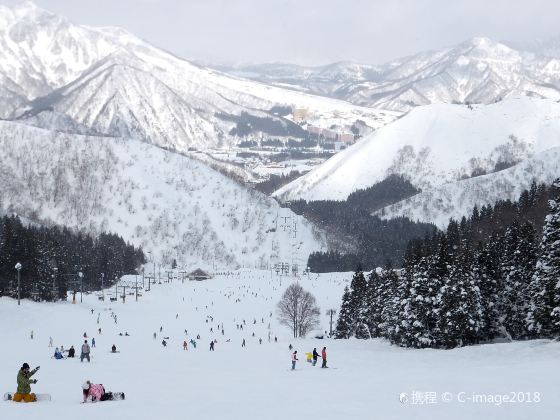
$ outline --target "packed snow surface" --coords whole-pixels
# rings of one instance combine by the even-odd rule
[[[285,288],[293,281],[265,271],[244,270],[221,275],[204,282],[180,282],[155,284],[135,302],[132,295],[125,302],[100,302],[95,294],[85,295],[82,304],[78,293],[77,303],[34,303],[24,300],[19,308],[16,301],[8,298],[0,299],[3,344],[0,348],[0,389],[15,392],[17,371],[24,362],[41,366],[33,392],[52,394],[52,401],[32,404],[0,402],[1,419],[82,419],[237,419],[316,419],[328,420],[376,418],[381,419],[529,419],[550,420],[558,418],[560,385],[558,379],[560,343],[543,340],[482,345],[452,350],[417,350],[394,347],[382,340],[290,339],[290,331],[276,322],[275,306]],[[300,284],[315,295],[321,308],[321,331],[328,329],[327,308],[338,308],[343,287],[348,284],[352,273],[313,275],[302,278]],[[90,364],[76,359],[56,360],[51,358],[54,348],[48,348],[49,336],[57,346],[80,348],[84,332],[96,341]],[[86,379],[103,384],[107,390],[126,392],[126,401],[82,404],[82,384]],[[458,402],[457,398],[469,398],[473,393],[497,395],[521,392],[540,393],[540,402],[492,403]],[[304,353],[327,346],[329,370],[305,362]],[[290,371],[290,343],[298,351],[299,359],[296,371]],[[182,349],[183,340],[189,340],[199,334],[196,348]],[[209,342],[217,338],[214,352],[209,351]],[[121,353],[113,354],[108,351],[114,343]],[[445,391],[451,394],[451,402],[443,402]],[[161,345],[162,337],[169,337],[167,348]],[[224,336],[216,327],[223,322]],[[245,320],[243,331],[236,329]],[[248,345],[240,347],[244,337]],[[116,313],[118,324],[110,315]]]

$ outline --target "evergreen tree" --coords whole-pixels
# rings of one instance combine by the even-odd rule
[[[556,337],[560,334],[560,291],[558,284],[560,277],[560,179],[556,179],[549,203],[550,211],[546,219],[542,239],[538,252],[538,258],[534,275],[530,287],[531,302],[527,319],[528,328],[531,333],[541,336]]]
[[[506,230],[504,241],[504,254],[502,260],[502,271],[505,276],[500,308],[501,322],[506,334],[513,339],[520,339],[527,337],[526,316],[529,309],[529,287],[534,271],[536,260],[536,251],[534,235],[534,229],[528,222],[522,226],[516,221]]]
[[[464,240],[448,274],[444,278],[443,285],[438,297],[440,310],[438,321],[438,340],[441,345],[447,348],[451,348],[479,342],[484,321],[482,299],[479,286],[472,270],[472,261],[468,246]]]
[[[392,341],[395,341],[397,337],[397,321],[399,317],[399,306],[400,300],[398,295],[399,277],[396,271],[392,267],[389,263],[380,275],[380,282],[382,286],[380,293],[379,305],[381,308],[379,330],[380,328],[380,334]]]
[[[346,286],[342,298],[341,309],[340,307],[336,328],[334,334],[336,338],[341,339],[347,339],[351,337],[353,331],[352,330],[353,323],[351,307],[351,301],[350,292],[348,286]]]

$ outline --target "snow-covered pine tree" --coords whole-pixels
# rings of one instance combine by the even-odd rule
[[[371,338],[371,335],[369,331],[367,319],[367,283],[363,271],[359,268],[355,273],[351,282],[351,286],[350,303],[354,321],[353,335],[357,338],[364,339]]]
[[[431,256],[422,258],[413,268],[410,277],[410,286],[404,299],[400,301],[401,309],[401,330],[398,334],[400,342],[404,337],[404,345],[417,348],[430,347],[436,345],[437,329],[437,320],[439,316],[438,297],[442,279],[447,274],[448,258],[448,249],[445,234],[439,236],[436,243],[437,253]]]
[[[500,309],[501,290],[503,290],[503,281],[500,260],[503,253],[503,243],[501,234],[494,233],[485,245],[479,243],[474,253],[472,273],[476,283],[480,288],[483,306],[483,328],[481,335],[481,340],[490,340],[500,335],[501,325],[499,307]]]
[[[381,322],[379,325],[381,335],[392,341],[396,339],[397,330],[396,329],[399,317],[400,305],[399,292],[398,288],[400,279],[396,271],[389,265],[382,271],[380,276],[382,287],[380,294]]]
[[[560,178],[554,182],[549,202],[549,213],[546,219],[542,238],[538,252],[538,259],[532,281],[529,287],[530,291],[531,301],[527,319],[527,325],[530,332],[534,335],[548,337],[558,337],[560,333],[560,208]]]
[[[516,220],[505,233],[504,241],[504,253],[502,257],[502,270],[504,277],[504,286],[500,303],[501,323],[504,329],[504,333],[513,339],[520,339],[527,336],[526,316],[529,308],[529,287],[534,271],[536,261],[535,232],[531,224],[526,223],[521,227]]]
[[[382,287],[381,280],[375,269],[368,276],[366,293],[365,304],[365,320],[371,337],[377,337],[381,336],[380,326],[381,322],[382,300],[381,296],[382,292]]]
[[[337,322],[336,328],[334,334],[336,338],[341,339],[346,339],[350,338],[353,332],[353,314],[351,308],[351,300],[350,291],[347,285],[342,296],[342,301]]]
[[[440,310],[437,330],[438,346],[450,348],[476,343],[481,339],[480,335],[484,323],[482,299],[477,280],[472,271],[472,257],[466,240],[462,240],[457,250],[449,272],[443,276],[443,284],[438,297]]]

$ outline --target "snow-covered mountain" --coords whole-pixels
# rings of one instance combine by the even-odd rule
[[[257,80],[266,83],[312,93],[328,96],[335,96],[338,89],[358,81],[371,80],[377,80],[383,70],[381,66],[377,66],[347,62],[339,62],[322,66],[314,67],[297,65],[285,63],[272,63],[230,66],[215,66],[220,70],[240,77]]]
[[[18,123],[3,121],[0,127],[0,212],[15,213],[29,220],[42,223],[55,223],[95,233],[106,231],[114,232],[152,254],[156,261],[168,262],[174,258],[188,266],[216,267],[265,266],[279,261],[306,264],[308,253],[321,247],[321,236],[302,218],[279,206],[275,200],[239,184],[191,158],[139,141],[58,133]]]
[[[433,223],[442,229],[446,228],[451,217],[458,221],[462,216],[469,216],[475,206],[490,205],[500,200],[518,200],[521,193],[530,188],[533,181],[550,185],[560,174],[560,147],[556,147],[537,154],[533,157],[526,159],[511,167],[501,171],[468,179],[453,182],[427,189],[409,198],[383,208],[374,213],[382,218],[390,219],[403,216],[413,220]]]
[[[0,7],[0,117],[11,119],[25,119],[42,127],[68,132],[77,126],[87,127],[96,133],[112,136],[127,136],[183,151],[192,146],[204,148],[225,144],[232,139],[228,133],[235,124],[235,117],[244,112],[263,118],[270,118],[285,124],[291,122],[270,113],[271,108],[277,105],[308,109],[317,121],[327,126],[342,120],[351,125],[357,120],[365,121],[371,128],[377,128],[396,118],[398,113],[381,111],[352,105],[343,101],[316,96],[233,77],[189,63],[151,45],[118,28],[94,28],[72,24],[64,18],[40,9],[32,3],[27,2],[14,8]],[[51,117],[50,113],[65,115],[67,119]]]
[[[275,196],[284,200],[299,199],[313,200],[328,199],[343,200],[353,191],[371,186],[392,174],[402,174],[415,186],[425,191],[481,174],[495,172],[531,158],[536,154],[560,146],[560,103],[552,100],[518,97],[487,105],[460,105],[438,104],[415,108],[407,115],[336,155],[317,168],[275,192]],[[525,183],[533,177],[532,171],[521,170],[516,176],[525,178]],[[437,199],[423,201],[421,205],[438,206]],[[548,169],[553,170],[555,165],[548,165]],[[559,163],[555,172],[560,171]],[[502,193],[507,194],[507,187]]]
[[[560,61],[557,56],[543,53],[553,51],[555,43],[551,41],[539,49],[534,49],[537,53],[521,51],[487,38],[477,37],[455,46],[436,51],[424,52],[377,66],[347,63],[342,63],[316,68],[302,68],[286,65],[252,66],[229,70],[238,74],[307,91],[340,98],[359,105],[406,111],[416,106],[437,103],[491,103],[510,96],[521,95],[556,99],[560,98]]]

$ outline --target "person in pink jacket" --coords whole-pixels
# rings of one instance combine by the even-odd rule
[[[110,392],[105,392],[104,386],[101,384],[95,384],[91,383],[88,379],[82,386],[83,392],[83,403],[90,402],[97,402],[102,401],[113,400],[113,394]]]

